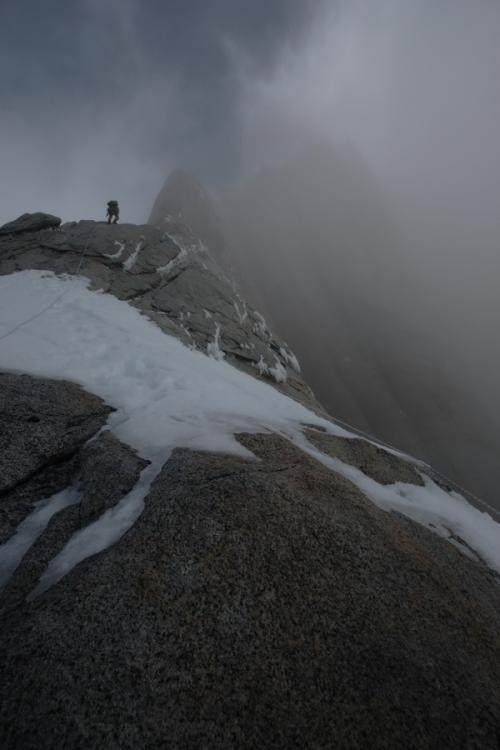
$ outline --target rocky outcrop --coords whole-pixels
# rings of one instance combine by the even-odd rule
[[[82,494],[79,506],[79,522],[82,527],[95,520],[109,508],[113,506],[133,488],[139,477],[140,471],[146,467],[149,462],[139,457],[129,446],[122,444],[111,432],[103,432],[97,439],[86,444],[82,449],[80,457],[81,465],[80,481]]]
[[[141,470],[147,463],[109,433],[104,433],[93,441],[89,442],[104,426],[112,409],[96,396],[88,393],[75,384],[61,380],[53,380],[12,373],[0,373],[0,544],[8,540],[22,520],[27,517],[37,503],[47,499],[77,481],[81,484],[82,495],[77,515],[79,525],[86,525],[114,504],[134,486]]]
[[[86,392],[76,385],[68,382],[34,378],[27,375],[0,373],[0,494],[10,489],[49,463],[54,463],[74,454],[76,450],[104,425],[111,410],[102,400]]]
[[[227,359],[237,367],[276,384],[285,393],[319,409],[319,405],[300,374],[298,363],[286,344],[270,331],[263,317],[243,300],[234,284],[230,281],[197,237],[185,225],[165,220],[162,230],[148,225],[112,225],[88,221],[66,224],[57,232],[47,230],[0,238],[0,276],[26,269],[44,269],[59,274],[82,275],[90,280],[92,288],[102,290],[128,301],[146,314],[164,331],[177,337],[188,345]]]
[[[35,502],[54,494],[70,484],[76,471],[75,458],[79,450],[87,440],[97,433],[106,422],[111,410],[101,399],[84,391],[78,386],[69,382],[35,378],[25,375],[10,373],[0,373],[0,542],[5,541],[12,533],[21,520],[31,511]]]
[[[176,449],[151,489],[144,513],[124,538],[96,558],[88,559],[40,598],[3,606],[0,660],[3,666],[0,737],[3,748],[103,747],[314,748],[498,748],[500,720],[500,590],[488,570],[413,522],[379,510],[348,482],[275,435],[241,435],[239,439],[260,461]]]
[[[78,488],[78,501],[53,516],[49,526],[26,553],[19,568],[2,591],[2,605],[6,610],[20,606],[33,591],[49,563],[58,554],[73,535],[111,509],[135,486],[148,461],[141,458],[128,446],[124,445],[109,432],[103,432],[95,439],[85,444],[71,460],[64,463],[65,471],[65,483],[57,487],[56,492],[72,484]],[[42,501],[50,496],[40,492],[40,487],[29,482],[21,485],[25,495],[29,494],[32,501]],[[2,500],[6,507],[21,513],[23,508],[19,506],[19,490],[5,494]]]
[[[49,214],[39,212],[37,213],[27,213],[23,214],[14,221],[7,223],[0,227],[0,236],[5,235],[15,235],[27,232],[33,232],[46,229],[53,229],[58,227],[61,223],[61,219]]]
[[[317,430],[304,430],[308,440],[322,452],[358,468],[366,475],[382,485],[388,485],[398,482],[420,485],[424,484],[421,475],[414,465],[374,444],[361,439],[343,438],[327,434]]]

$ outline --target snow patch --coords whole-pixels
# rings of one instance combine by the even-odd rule
[[[129,528],[133,525],[144,509],[144,499],[148,493],[152,483],[160,471],[165,457],[161,457],[143,470],[140,479],[131,491],[115,506],[104,513],[100,518],[74,534],[59,554],[51,561],[28,599],[32,599],[45,591],[60,580],[80,562],[90,556],[97,554],[118,541]]]
[[[186,254],[189,252],[198,252],[200,253],[208,251],[201,241],[197,239],[197,240],[191,243],[186,246],[182,239],[174,234],[167,232],[163,232],[162,239],[168,238],[172,242],[178,247],[180,251],[184,250]]]
[[[269,367],[269,372],[274,378],[277,383],[283,383],[287,381],[287,375],[286,368],[282,364],[276,356],[275,359],[275,366],[270,368]]]
[[[80,499],[80,491],[75,487],[70,487],[54,495],[35,504],[35,509],[18,527],[15,533],[7,542],[0,546],[0,589],[4,587],[17,568],[26,553],[45,529],[53,516],[64,508],[78,503]]]
[[[123,267],[126,271],[130,271],[136,263],[138,255],[143,246],[144,242],[144,238],[141,238],[137,243],[135,248],[133,252],[123,263]]]
[[[126,245],[126,241],[121,241],[115,240],[114,243],[115,246],[118,246],[118,251],[113,254],[104,254],[105,256],[106,257],[112,260],[119,259],[123,253],[125,249]]]
[[[179,265],[182,260],[187,257],[187,252],[185,248],[180,248],[179,253],[171,260],[165,265],[157,268],[157,272],[161,275],[165,275],[169,273],[172,269]]]
[[[224,352],[220,348],[220,326],[217,322],[215,325],[215,336],[214,341],[207,344],[207,352],[209,356],[217,360],[222,361],[225,356]]]
[[[255,311],[253,312],[257,322],[254,324],[253,329],[256,334],[259,334],[264,337],[269,338],[270,334],[268,329],[267,324],[263,316],[259,312]]]
[[[462,496],[455,492],[447,492],[440,487],[425,474],[421,474],[425,484],[421,486],[400,482],[389,485],[382,485],[366,475],[359,469],[327,455],[318,450],[304,438],[295,443],[303,450],[329,468],[347,478],[367,497],[384,511],[397,511],[451,542],[467,556],[471,558],[471,549],[491,567],[500,573],[500,526],[488,513],[481,511],[468,503]],[[466,544],[460,543],[461,538]]]
[[[248,313],[247,309],[246,304],[245,302],[242,302],[242,310],[240,311],[239,305],[235,300],[233,303],[237,314],[240,325],[243,325],[248,317]]]
[[[302,424],[323,427],[328,433],[353,439],[353,433],[323,418],[266,384],[224,362],[220,348],[220,326],[216,326],[214,342],[208,347],[209,356],[184,346],[178,339],[167,334],[135,308],[109,294],[89,291],[88,280],[77,277],[58,277],[44,271],[31,270],[0,277],[0,334],[16,329],[0,342],[0,367],[47,377],[64,378],[78,383],[117,409],[107,421],[114,435],[154,463],[142,474],[139,484],[119,504],[73,538],[47,569],[39,590],[59,579],[71,566],[116,541],[138,517],[151,481],[174,447],[231,453],[251,458],[251,454],[233,438],[236,432],[275,432],[284,435],[333,470],[344,475],[381,507],[398,510],[456,543],[459,537],[500,573],[500,525],[487,514],[474,509],[458,494],[445,492],[427,478],[425,487],[399,484],[387,487],[378,484],[355,468],[323,455],[308,444],[302,433]],[[260,365],[280,376],[280,369],[266,365],[261,357]],[[61,508],[77,499],[63,496]],[[21,524],[17,533],[25,534]]]
[[[274,378],[275,382],[279,383],[283,383],[287,381],[287,373],[281,362],[275,356],[275,363],[274,367],[267,364],[261,354],[259,361],[255,366],[261,376],[270,376]]]
[[[293,353],[281,346],[279,351],[281,356],[289,367],[300,375],[301,369],[299,363],[297,359]]]

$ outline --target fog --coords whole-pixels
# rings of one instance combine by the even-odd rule
[[[26,1],[22,3],[4,3],[0,28],[0,160],[1,170],[0,223],[26,210],[46,210],[69,220],[81,216],[102,218],[109,198],[119,198],[123,216],[134,222],[145,221],[165,175],[174,167],[190,168],[205,180],[221,181],[237,177],[243,152],[240,113],[243,93],[240,71],[251,71],[256,80],[273,70],[285,45],[294,44],[309,26],[312,11],[320,5],[320,0],[258,0],[253,4],[242,0],[166,0],[75,0],[71,3]]]
[[[500,297],[497,291],[500,268],[500,86],[497,72],[500,68],[500,5],[488,3],[389,2],[349,3],[323,13],[300,49],[284,55],[273,76],[259,81],[243,77],[246,94],[243,104],[246,163],[255,174],[224,195],[223,202],[236,246],[241,248],[246,284],[252,279],[254,296],[301,355],[309,380],[331,412],[415,453],[499,506],[500,400],[498,384],[500,345],[496,331],[500,320]]]
[[[7,38],[0,51],[5,87],[0,124],[1,222],[28,210],[47,210],[68,219],[101,218],[108,198],[119,198],[124,220],[145,221],[164,178],[173,167],[191,168],[214,193],[233,249],[233,266],[245,292],[260,306],[297,352],[310,383],[332,413],[420,455],[499,507],[500,400],[498,384],[500,303],[497,287],[500,276],[500,4],[491,0],[390,0],[231,2],[151,3],[81,0],[75,18],[43,17],[14,46]]]

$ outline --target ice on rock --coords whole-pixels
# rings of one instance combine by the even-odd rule
[[[397,510],[456,543],[457,537],[463,540],[500,573],[500,525],[456,494],[446,492],[427,479],[424,488],[411,485],[380,486],[356,468],[325,456],[308,444],[301,429],[304,424],[321,427],[331,434],[348,438],[355,437],[351,432],[321,417],[268,384],[241,371],[227,363],[220,348],[221,326],[216,323],[214,341],[207,346],[207,354],[191,349],[164,332],[132,306],[108,294],[89,291],[88,280],[76,277],[58,277],[43,271],[28,270],[0,278],[0,340],[0,367],[52,378],[64,378],[78,383],[116,408],[108,423],[115,435],[152,462],[134,490],[114,508],[73,538],[49,567],[39,589],[65,574],[75,563],[115,542],[137,519],[151,481],[174,447],[232,453],[251,458],[250,452],[234,439],[235,432],[276,432],[283,435],[335,471],[344,475],[373,501],[386,510]],[[279,380],[287,376],[285,368],[277,358],[274,366],[267,365],[261,357],[256,369]],[[20,550],[29,534],[20,526],[15,547]],[[76,496],[70,494],[53,503],[73,502]],[[12,558],[3,545],[0,554]],[[42,528],[36,518],[33,527]]]

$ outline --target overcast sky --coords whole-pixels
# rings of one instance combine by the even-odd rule
[[[46,209],[68,218],[100,217],[106,199],[119,198],[124,216],[133,221],[145,221],[158,190],[170,169],[178,165],[192,170],[209,183],[230,182],[246,172],[299,150],[307,142],[315,139],[348,144],[370,161],[380,178],[427,206],[440,202],[440,211],[456,214],[468,211],[470,232],[487,223],[490,232],[498,232],[500,81],[500,2],[492,0],[219,0],[3,0],[0,21],[0,222],[27,210]],[[459,221],[456,234],[464,234]]]
[[[301,41],[319,4],[316,0],[118,0],[3,0],[1,13],[0,38],[1,123],[0,128],[1,186],[0,219],[8,219],[25,210],[48,209],[61,213],[96,214],[111,195],[121,199],[133,221],[144,219],[167,172],[174,166],[189,167],[208,180],[229,179],[238,172],[241,149],[240,104],[240,71],[256,78],[270,73],[284,48]]]

